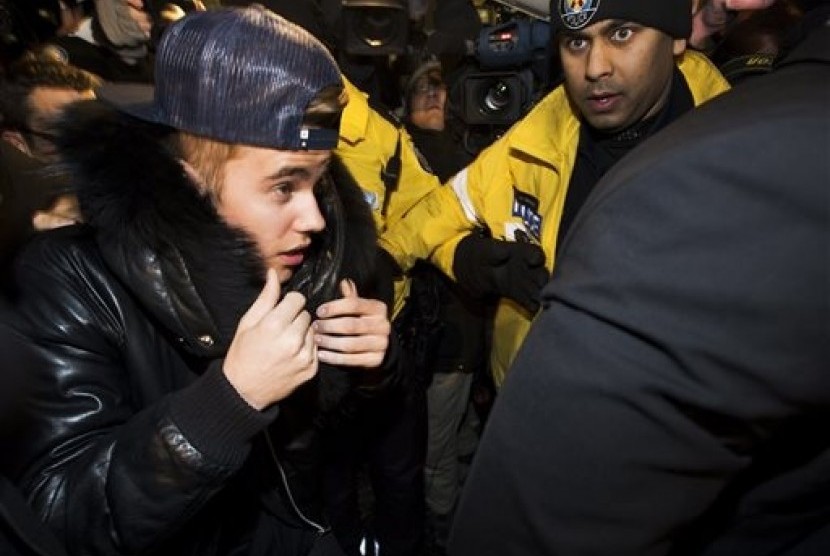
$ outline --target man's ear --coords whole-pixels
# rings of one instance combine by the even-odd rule
[[[27,142],[21,132],[13,130],[3,130],[0,134],[0,138],[13,146],[22,152],[30,156],[33,156]]]
[[[673,52],[674,56],[680,56],[686,51],[687,47],[687,39],[673,39]]]
[[[190,163],[180,157],[177,160],[184,170],[186,174],[201,195],[206,196],[210,194],[209,188],[204,180]]]

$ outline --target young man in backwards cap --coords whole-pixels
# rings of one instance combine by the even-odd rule
[[[99,100],[73,108],[57,142],[73,177],[86,224],[43,233],[23,252],[16,265],[14,310],[0,320],[0,349],[8,366],[25,376],[20,393],[30,400],[20,419],[19,435],[8,440],[6,470],[71,554],[253,554],[272,555],[341,554],[320,512],[315,442],[322,423],[331,422],[341,398],[365,376],[377,376],[386,354],[390,328],[385,303],[360,297],[375,259],[374,223],[360,191],[332,156],[345,97],[338,67],[323,46],[307,32],[259,6],[194,13],[171,25],[160,42],[156,58],[156,87],[112,85],[98,89]]]
[[[727,89],[729,85],[705,57],[685,49],[691,26],[691,3],[687,0],[600,0],[577,2],[561,0],[551,3],[552,34],[564,74],[564,83],[543,98],[526,116],[468,166],[449,181],[450,187],[438,188],[412,210],[402,224],[382,235],[381,242],[402,268],[409,268],[417,258],[428,258],[475,295],[501,297],[496,316],[490,367],[499,386],[539,306],[539,291],[551,273],[557,248],[579,208],[600,177],[629,151],[682,114]]]

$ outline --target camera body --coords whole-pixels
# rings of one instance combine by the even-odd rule
[[[475,42],[474,53],[477,64],[476,70],[460,76],[457,86],[460,90],[458,94],[458,116],[466,124],[472,126],[484,125],[506,127],[518,120],[529,109],[546,79],[548,62],[548,46],[550,39],[550,28],[548,22],[527,18],[517,18],[498,25],[484,27]]]
[[[548,23],[543,21],[530,19],[515,19],[502,24],[483,28],[478,37],[475,50],[478,61],[482,69],[499,69],[524,66],[532,63],[539,53],[544,53],[550,40],[550,27]]]

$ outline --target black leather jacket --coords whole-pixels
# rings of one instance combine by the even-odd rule
[[[326,419],[353,390],[352,372],[329,369],[277,406],[258,413],[245,403],[225,379],[220,367],[238,321],[261,288],[263,271],[247,237],[221,223],[209,202],[200,197],[168,149],[164,130],[124,119],[94,104],[78,108],[62,140],[88,224],[43,233],[16,260],[13,308],[0,319],[0,349],[4,363],[26,371],[21,385],[29,399],[21,426],[4,443],[4,471],[14,478],[38,513],[54,529],[72,554],[248,554],[251,546],[281,547],[281,554],[302,554],[324,525],[315,493],[315,448]],[[315,241],[319,251],[298,274],[307,278],[299,287],[320,302],[332,293],[314,279],[317,274],[348,275],[366,283],[374,255],[374,226],[359,189],[336,164],[319,195],[328,230]],[[342,258],[343,268],[323,268]],[[341,233],[348,233],[348,241],[336,241]]]

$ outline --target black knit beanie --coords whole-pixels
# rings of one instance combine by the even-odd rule
[[[692,16],[692,0],[551,0],[550,9],[550,17],[552,36],[564,30],[578,30],[597,22],[610,19],[629,21],[660,30],[674,38],[687,39],[691,32]]]

